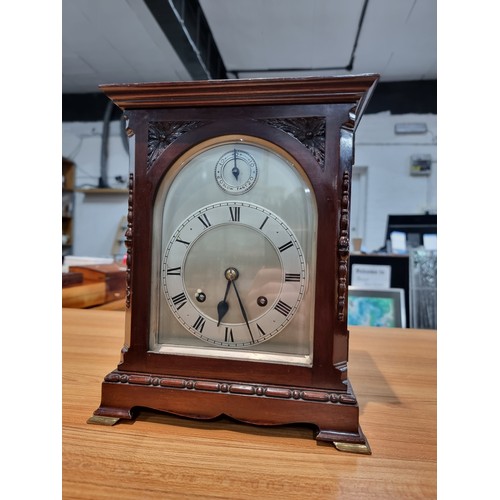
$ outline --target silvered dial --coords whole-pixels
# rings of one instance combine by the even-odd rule
[[[273,338],[290,323],[298,309],[305,292],[306,274],[305,260],[299,242],[290,228],[279,216],[261,206],[248,202],[222,201],[205,206],[188,216],[175,230],[166,247],[162,263],[162,283],[165,298],[173,314],[186,330],[207,343],[222,347],[237,348],[259,344]]]

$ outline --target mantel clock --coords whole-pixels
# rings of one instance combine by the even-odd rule
[[[349,237],[349,205],[354,132],[379,76],[375,75],[320,78],[201,81],[141,84],[105,85],[100,88],[126,115],[131,157],[128,201],[126,320],[125,342],[118,367],[104,378],[101,404],[89,421],[111,425],[121,419],[133,419],[136,410],[143,407],[199,419],[210,419],[222,415],[257,425],[308,423],[316,426],[316,440],[331,442],[339,449],[369,454],[369,446],[359,424],[359,408],[347,375],[348,347],[347,312]]]

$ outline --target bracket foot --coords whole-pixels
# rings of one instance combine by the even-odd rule
[[[119,417],[112,417],[104,416],[94,415],[88,419],[87,422],[89,424],[95,424],[100,425],[111,426],[117,423],[120,419]]]
[[[371,449],[368,443],[362,444],[343,442],[333,441],[332,443],[338,451],[341,451],[353,453],[370,455],[372,454]]]

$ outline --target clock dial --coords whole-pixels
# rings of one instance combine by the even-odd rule
[[[262,343],[274,337],[288,325],[300,307],[306,289],[306,265],[302,249],[294,233],[280,217],[264,207],[248,202],[224,201],[206,206],[188,216],[178,227],[170,239],[164,254],[162,269],[162,280],[165,297],[173,314],[186,330],[207,343],[222,347],[244,347]]]

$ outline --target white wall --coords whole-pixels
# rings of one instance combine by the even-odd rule
[[[366,221],[363,239],[363,248],[368,251],[376,250],[385,245],[387,214],[422,214],[426,211],[437,213],[437,188],[436,184],[437,172],[437,116],[429,114],[423,115],[414,114],[392,115],[388,112],[376,114],[370,114],[363,116],[356,132],[355,153],[355,166],[367,167]],[[432,159],[431,175],[427,177],[410,176],[410,160],[412,155],[430,155]],[[424,134],[395,135],[394,130],[395,123],[426,123],[428,132]]]
[[[436,152],[437,148],[436,115],[392,115],[388,112],[376,114],[368,114],[363,117],[356,133],[355,166],[366,167],[365,227],[363,236],[363,249],[370,251],[383,247],[388,214],[412,214],[436,211]],[[74,255],[102,257],[110,257],[117,228],[121,219],[127,212],[127,198],[126,194],[104,195],[84,195],[77,192],[75,201],[74,236]],[[100,165],[102,122],[63,123],[62,154],[75,162],[77,168],[76,183],[77,187],[97,186],[100,174]],[[128,179],[128,156],[122,142],[119,120],[111,123],[108,147],[108,182],[113,187],[126,187],[126,185],[115,182],[115,175]],[[410,157],[416,154],[430,154],[433,160],[431,177],[410,177]],[[395,123],[416,123],[426,123],[429,132],[419,135],[395,135],[394,128]]]
[[[77,192],[75,196],[74,221],[74,235],[73,254],[79,256],[110,257],[117,229],[122,217],[126,216],[128,199],[127,194],[102,194],[86,195]],[[63,123],[62,130],[62,155],[72,159],[76,165],[76,187],[96,187],[99,183],[102,145],[101,137],[103,126],[102,122],[73,122]],[[111,122],[108,144],[108,182],[110,187],[127,188],[129,165],[128,155],[124,147],[120,132],[120,121]],[[122,184],[115,180],[115,176],[122,176],[126,183]]]

